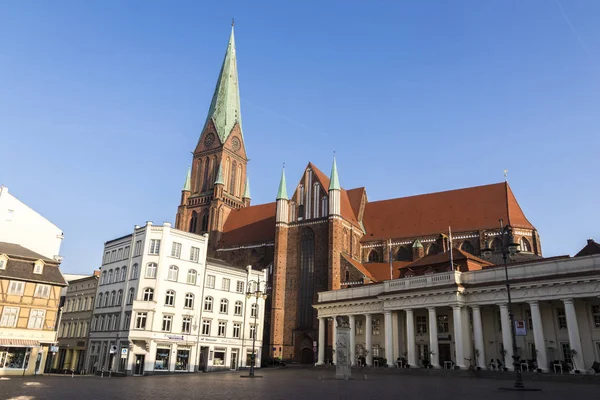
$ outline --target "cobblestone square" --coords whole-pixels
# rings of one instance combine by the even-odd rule
[[[297,399],[357,399],[361,400],[378,399],[460,399],[510,400],[514,399],[543,400],[574,398],[596,399],[600,388],[598,384],[588,383],[526,382],[527,386],[539,388],[543,391],[522,393],[499,391],[499,386],[510,386],[511,381],[479,378],[431,376],[415,376],[391,373],[366,375],[355,373],[351,381],[339,381],[334,379],[334,370],[288,368],[276,370],[262,370],[257,372],[262,378],[249,379],[240,377],[240,372],[154,376],[135,378],[103,378],[88,376],[71,378],[67,376],[17,377],[0,381],[0,398],[15,400],[68,399],[191,399],[241,399],[254,400]]]

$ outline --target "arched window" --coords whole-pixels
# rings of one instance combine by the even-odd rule
[[[118,268],[116,268],[114,274],[114,282],[118,282],[120,278],[120,269]]]
[[[122,302],[123,292],[123,290],[121,289],[117,292],[116,305],[119,306],[120,306]]]
[[[82,311],[83,309],[82,304],[84,300],[85,299],[79,298],[77,303],[77,307],[76,310],[78,311]]]
[[[124,265],[121,269],[121,276],[120,280],[123,281],[127,280],[126,279],[127,273],[127,267],[125,266]]]
[[[502,252],[502,241],[500,238],[496,238],[491,241],[490,248],[491,248],[493,252],[498,253]]]
[[[234,159],[231,165],[230,179],[229,184],[229,193],[233,195],[235,195],[236,181],[236,177],[237,163]]]
[[[227,157],[225,162],[224,175],[224,190],[227,190],[229,181],[230,179],[230,159],[231,158]]]
[[[157,264],[155,263],[148,263],[146,269],[145,278],[153,279],[156,278],[157,266]]]
[[[292,201],[289,205],[290,218],[290,222],[295,222],[296,220],[296,203]]]
[[[220,304],[220,313],[225,314],[229,313],[228,312],[228,300],[226,299],[221,299]]]
[[[318,182],[315,182],[313,186],[313,218],[319,218],[319,210],[320,186]]]
[[[475,251],[473,245],[468,241],[464,241],[461,246],[461,250],[462,250],[473,255]]]
[[[197,192],[196,193],[201,191],[201,180],[202,174],[201,172],[202,162],[200,159],[196,159],[198,160],[195,160],[195,173],[194,171],[195,177],[195,183],[194,192]]]
[[[105,284],[106,278],[106,271],[103,271],[101,277],[100,281],[100,285]]]
[[[204,311],[211,312],[212,312],[213,308],[213,298],[209,296],[207,296],[206,298],[205,296],[204,307]]]
[[[216,179],[216,177],[218,166],[217,162],[217,158],[216,154],[213,158],[211,165],[211,169],[210,180],[209,184],[211,189],[214,187],[214,183]]]
[[[209,219],[208,212],[204,212],[202,216],[202,222],[201,231],[204,232],[208,231],[208,225]]]
[[[193,269],[189,269],[187,275],[187,283],[190,284],[195,285],[196,283],[197,275],[197,271]]]
[[[345,281],[348,282],[350,281],[350,273],[348,269],[346,269],[345,272]]]
[[[116,291],[112,291],[110,297],[110,306],[114,306],[115,305],[116,295]]]
[[[208,156],[205,160],[204,165],[204,176],[202,186],[202,190],[203,192],[207,190],[208,186],[209,174],[209,159]]]
[[[439,253],[439,251],[438,246],[434,243],[433,243],[428,247],[427,254],[427,255],[431,255]]]
[[[301,234],[300,257],[300,286],[298,306],[299,326],[304,327],[313,326],[313,310],[312,306],[314,297],[314,283],[315,261],[315,239],[313,230],[309,228],[304,228]]]
[[[241,197],[242,175],[242,167],[240,163],[237,168],[237,174],[236,183],[237,181],[236,190],[236,195],[237,197]]]
[[[185,298],[184,308],[192,309],[193,307],[194,299],[194,295],[191,293],[186,293]]]
[[[255,303],[251,305],[251,317],[253,318],[258,317],[258,304]]]
[[[520,241],[520,251],[525,252],[531,252],[531,245],[529,241],[524,237],[522,237]]]
[[[71,305],[71,301],[72,300],[68,299],[65,304],[65,312],[69,312],[71,311],[70,309]]]
[[[153,301],[154,289],[150,288],[145,288],[143,294],[143,300],[146,301]]]
[[[138,265],[137,263],[132,266],[131,280],[132,279],[137,279],[138,277]]]
[[[166,292],[165,301],[165,305],[168,306],[174,306],[175,300],[175,291],[171,290],[169,290]]]
[[[379,262],[379,255],[375,249],[371,250],[368,256],[368,262]]]
[[[168,280],[173,281],[177,281],[178,279],[178,267],[174,265],[172,265],[169,267],[168,276]]]
[[[134,300],[135,296],[135,290],[134,288],[130,288],[128,294],[127,304],[132,304]]]
[[[195,211],[193,211],[190,220],[190,224],[189,231],[193,233],[196,233],[197,223],[197,212]]]
[[[107,278],[107,282],[105,283],[109,284],[112,283],[113,275],[113,271],[111,268],[108,272]]]
[[[240,301],[236,301],[235,304],[234,311],[234,315],[237,316],[241,316],[242,314],[243,303]]]
[[[109,302],[109,293],[108,291],[104,293],[104,299],[103,306],[106,307],[108,306]]]
[[[406,246],[401,246],[396,253],[395,257],[394,259],[398,261],[412,261],[412,253],[411,249]]]
[[[99,293],[97,299],[98,299],[97,303],[97,307],[99,308],[102,307],[103,298],[103,294],[101,293]]]
[[[321,211],[322,209],[321,215],[324,217],[328,216],[328,198],[327,196],[323,196],[321,200]]]

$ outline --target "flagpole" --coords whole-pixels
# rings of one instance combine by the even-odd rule
[[[452,237],[451,226],[449,226],[449,234],[450,252],[450,256],[451,270],[454,271],[453,256],[453,248]]]
[[[390,274],[390,280],[394,279],[393,278],[393,253],[391,243],[391,238],[388,243],[389,243],[389,256]]]

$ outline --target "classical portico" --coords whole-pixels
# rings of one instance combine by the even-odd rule
[[[495,267],[477,271],[461,272],[456,271],[392,280],[377,284],[319,293],[319,301],[314,307],[318,310],[319,326],[323,326],[326,318],[341,315],[349,316],[351,328],[352,365],[383,366],[395,366],[397,358],[413,367],[450,368],[513,369],[511,331],[503,268]],[[513,315],[518,326],[516,340],[523,370],[537,369],[546,372],[559,368],[585,373],[600,356],[600,255],[583,257],[546,260],[508,267],[511,284]],[[324,363],[325,336],[320,332],[319,363]]]

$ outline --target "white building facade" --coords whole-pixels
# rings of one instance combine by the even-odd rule
[[[379,284],[319,293],[318,303],[314,307],[318,310],[319,328],[318,365],[335,361],[335,350],[332,361],[325,356],[327,331],[334,334],[333,317],[348,316],[351,329],[350,358],[354,364],[395,366],[397,359],[414,367],[452,368],[512,369],[512,344],[504,267],[495,267],[476,271],[462,272],[454,271],[386,281]],[[544,372],[588,372],[595,361],[600,361],[600,254],[581,257],[551,259],[508,267],[514,316],[517,329],[516,342],[523,370],[539,369]]]

